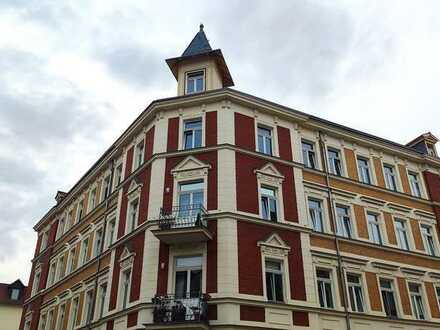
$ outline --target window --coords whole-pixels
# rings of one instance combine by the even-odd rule
[[[24,327],[24,330],[30,330],[31,325],[31,321],[30,320],[26,320]]]
[[[72,317],[71,321],[70,328],[72,330],[75,328],[77,321],[79,305],[79,298],[77,297],[75,297],[72,302],[72,309],[71,313]]]
[[[384,165],[384,170],[386,186],[389,189],[395,191],[397,191],[397,187],[396,176],[395,171],[393,166],[388,165]]]
[[[95,235],[94,246],[94,256],[98,256],[100,254],[101,250],[102,242],[103,230],[104,229],[100,228],[96,231]]]
[[[114,187],[116,187],[121,183],[122,179],[122,164],[118,164],[120,165],[117,165],[114,171]]]
[[[408,174],[410,183],[411,189],[413,195],[420,198],[422,197],[421,188],[421,183],[420,185],[418,174],[413,172],[409,172]]]
[[[77,249],[73,248],[69,251],[67,267],[67,273],[71,273],[74,269],[74,265],[75,259],[76,250]]]
[[[337,205],[336,208],[337,221],[336,226],[336,231],[338,235],[343,236],[348,238],[352,238],[352,229],[350,216],[348,207]]]
[[[129,202],[128,220],[128,224],[127,233],[129,233],[133,231],[136,228],[138,219],[138,211],[139,199],[137,198]]]
[[[302,146],[303,162],[305,167],[315,169],[316,167],[316,159],[314,147],[314,144],[309,142],[303,141],[302,142]]]
[[[99,304],[97,309],[99,314],[98,313],[98,318],[100,318],[103,316],[104,312],[105,302],[107,290],[107,283],[104,283],[99,286],[99,291],[98,304]]]
[[[90,193],[89,202],[89,206],[88,210],[90,211],[94,209],[96,207],[97,193],[97,189],[95,188],[93,188]]]
[[[85,318],[84,320],[86,323],[87,324],[91,321],[92,317],[93,298],[93,290],[90,290],[86,292],[85,303]]]
[[[278,220],[277,207],[277,198],[276,189],[262,186],[260,189],[261,199],[262,216],[264,219],[276,222]]]
[[[69,230],[73,224],[72,222],[73,218],[73,210],[70,210],[67,214],[65,226],[65,231]]]
[[[61,255],[58,260],[57,265],[56,279],[57,281],[63,278],[65,274],[64,259],[64,255]]]
[[[330,271],[324,270],[316,270],[317,282],[319,301],[321,307],[324,308],[334,308],[334,304],[333,299],[331,277]]]
[[[347,274],[347,282],[349,294],[350,303],[352,311],[360,312],[364,312],[365,311],[364,306],[364,301],[361,281],[361,277],[359,275],[351,274]]]
[[[202,283],[202,256],[193,256],[189,257],[176,257],[175,276],[175,294],[176,298],[185,298],[200,297],[201,293]]]
[[[265,260],[265,274],[267,297],[268,301],[277,302],[283,302],[284,300],[283,287],[283,283],[282,266],[281,262],[277,261]]]
[[[342,168],[342,164],[339,150],[333,149],[328,149],[329,167],[329,172],[335,175],[342,176],[343,173]]]
[[[110,195],[111,191],[111,177],[112,176],[108,175],[104,178],[103,182],[102,191],[102,201],[103,201]]]
[[[50,265],[49,271],[48,282],[48,287],[50,287],[55,281],[56,274],[56,270],[57,264],[55,259]]]
[[[35,271],[34,278],[32,288],[32,296],[36,294],[39,290],[40,279],[41,275],[41,269],[39,268],[36,270]]]
[[[435,149],[433,145],[429,145],[425,146],[427,147],[427,152],[429,156],[436,157],[436,153]]]
[[[382,279],[380,281],[380,287],[382,299],[383,300],[384,310],[387,316],[391,318],[396,318],[398,317],[396,304],[393,285],[392,280]]]
[[[423,320],[425,319],[423,301],[422,303],[421,287],[419,284],[413,283],[408,283],[411,300],[411,302],[413,313],[416,319]]]
[[[62,330],[64,325],[65,317],[66,305],[64,304],[62,304],[59,309],[57,321],[57,325],[56,328],[58,330]]]
[[[258,135],[258,152],[260,152],[268,155],[272,155],[272,129],[260,126],[257,127]]]
[[[144,160],[144,142],[142,141],[138,143],[135,148],[135,152],[134,169],[135,169],[139,168],[142,164]]]
[[[186,94],[190,94],[204,91],[205,87],[204,86],[204,71],[195,71],[197,72],[193,72],[187,73],[186,86]]]
[[[197,119],[193,120],[189,120],[184,122],[184,138],[183,136],[184,144],[184,149],[191,149],[201,147],[202,143],[202,120],[200,119]]]
[[[83,240],[81,246],[80,265],[81,265],[85,264],[88,260],[88,252],[89,238],[87,238]]]
[[[18,300],[20,295],[20,290],[15,288],[14,287],[11,291],[10,298],[12,300]]]
[[[433,236],[431,226],[427,225],[421,225],[421,231],[425,247],[426,252],[434,257],[437,254]]]
[[[54,313],[54,310],[53,309],[49,311],[47,315],[47,320],[48,330],[52,330],[52,326]]]
[[[83,200],[78,203],[77,212],[76,219],[77,217],[76,221],[77,223],[81,221],[83,214],[84,202]]]
[[[191,223],[196,218],[204,204],[204,182],[199,180],[199,181],[184,183],[179,184],[179,215],[178,219],[181,223],[175,225],[185,224],[188,220]]]
[[[400,219],[395,219],[395,222],[396,234],[399,248],[407,250],[409,250],[408,235],[405,221]]]
[[[323,232],[323,214],[322,205],[321,201],[315,199],[309,198],[308,201],[310,219],[313,230],[317,231],[318,232]]]
[[[115,218],[111,218],[108,222],[107,227],[107,246],[109,246],[112,244],[113,244],[115,233],[115,228],[116,220]]]
[[[63,218],[62,217],[59,221],[57,233],[57,239],[61,236],[63,235],[65,227],[65,219]]]
[[[39,326],[39,330],[45,330],[47,323],[46,324],[47,319],[47,315],[46,314],[42,314]]]
[[[47,230],[42,233],[41,243],[40,252],[44,250],[47,247],[48,243],[49,231]]]
[[[440,286],[437,286],[436,289],[436,294],[438,303],[440,306]]]
[[[121,293],[120,297],[122,297],[121,305],[122,309],[126,309],[129,300],[130,290],[131,269],[128,269],[123,271],[122,275],[121,288]]]
[[[368,159],[358,157],[357,161],[358,163],[358,167],[359,177],[360,181],[367,184],[371,184],[371,175],[369,163]]]
[[[369,213],[367,213],[368,222],[368,226],[369,236],[371,241],[377,244],[383,244],[382,239],[380,228],[379,220],[377,214]]]

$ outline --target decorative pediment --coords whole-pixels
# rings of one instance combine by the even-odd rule
[[[265,165],[260,169],[253,171],[257,174],[257,178],[261,180],[265,181],[270,184],[280,184],[284,181],[284,177],[272,163],[268,163]]]
[[[124,248],[122,253],[121,254],[119,259],[120,265],[121,268],[125,268],[131,266],[133,263],[135,254],[130,245],[126,245]]]
[[[171,171],[174,177],[183,178],[206,176],[208,173],[208,171],[211,167],[211,165],[205,163],[192,156],[188,156],[174,167]]]
[[[291,249],[289,245],[277,234],[273,232],[266,240],[257,242],[257,245],[260,246],[262,253],[273,255],[282,256],[286,256],[289,252]]]
[[[136,178],[132,180],[129,187],[127,195],[128,194],[132,194],[136,192],[140,193],[140,190],[142,186],[142,184],[143,183],[139,182]]]

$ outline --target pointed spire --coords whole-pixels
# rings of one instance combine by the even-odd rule
[[[205,53],[211,51],[212,51],[212,49],[206,36],[204,32],[204,25],[200,23],[200,29],[183,53],[182,56],[191,56]]]

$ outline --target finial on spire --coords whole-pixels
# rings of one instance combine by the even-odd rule
[[[204,27],[203,23],[201,23],[199,27],[200,27],[200,31],[203,31]]]

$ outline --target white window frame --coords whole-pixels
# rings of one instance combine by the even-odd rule
[[[58,308],[56,324],[56,330],[62,330],[66,319],[66,302],[61,302]],[[63,310],[63,312],[61,315],[61,310]],[[62,318],[61,316],[62,314]],[[68,318],[68,315],[67,316]]]
[[[359,181],[365,184],[373,185],[375,181],[374,180],[373,176],[372,171],[371,161],[369,157],[366,157],[362,155],[356,155],[356,162]],[[366,168],[367,169],[369,178],[369,182],[364,181],[364,174],[363,170]],[[366,167],[360,164],[360,161],[364,161],[368,164],[367,165]]]
[[[311,226],[313,231],[318,232],[322,232],[322,233],[326,232],[325,227],[325,220],[324,222],[325,214],[324,205],[324,200],[310,196],[307,196],[307,207],[308,215],[310,226]],[[317,231],[313,223],[312,216],[312,210],[316,217],[316,213],[318,213],[320,218],[321,224],[321,231]],[[319,203],[319,207],[318,210],[315,208],[311,208],[310,206],[310,202],[312,201],[316,203]]]
[[[181,150],[192,150],[196,148],[200,148],[205,146],[205,116],[204,114],[202,115],[194,116],[182,118],[181,122],[182,126],[180,140],[181,138]],[[196,130],[192,130],[193,134],[191,146],[190,148],[186,148],[186,137],[185,132],[187,131],[185,127],[186,127],[186,123],[190,123],[193,122],[200,122],[201,126],[201,145],[199,146],[195,146],[195,136],[194,131]]]
[[[56,239],[58,239],[63,235],[65,231],[66,219],[64,215],[59,219],[58,223],[58,227],[57,230]]]
[[[93,304],[94,292],[93,287],[89,287],[91,288],[87,288],[84,292],[84,301],[82,310],[81,323],[83,325],[89,324],[88,323],[88,322],[93,320]],[[87,317],[88,310],[87,309],[88,297],[88,293],[91,293],[91,300],[89,301],[90,305],[90,311],[89,320]]]
[[[198,69],[185,72],[185,95],[195,94],[204,92],[206,89],[206,69],[204,68],[200,68],[202,69]],[[188,88],[189,84],[188,83],[190,78],[189,76],[193,74],[199,73],[200,71],[202,74],[203,87],[201,91],[197,91],[195,81],[194,84],[194,91],[189,91]],[[195,77],[200,77],[200,75],[199,75]],[[192,79],[195,80],[197,79]]]
[[[256,148],[258,152],[268,156],[274,156],[274,127],[269,126],[261,124],[257,124],[256,139]],[[265,134],[263,137],[263,150],[260,150],[259,141],[259,136],[260,136],[259,132],[260,128],[262,131],[263,129],[271,133],[269,135]],[[266,143],[266,138],[269,137],[270,139],[270,153],[267,151],[268,147]]]
[[[137,195],[133,195],[129,196],[127,204],[125,234],[128,234],[135,231],[138,226],[139,220],[140,199],[140,194],[135,194]],[[136,201],[136,206],[134,223],[131,226],[132,214],[132,204],[135,203]],[[133,226],[133,228],[129,227]]]
[[[309,140],[305,139],[302,138],[300,142],[301,149],[302,159],[304,166],[305,167],[311,169],[319,169],[317,149],[316,143]],[[304,157],[304,151],[303,144],[307,144],[312,146],[314,164],[313,168],[311,165],[309,159],[309,151],[307,151],[307,158]]]
[[[367,226],[368,229],[369,241],[380,246],[385,246],[387,241],[385,236],[385,232],[386,232],[383,228],[383,219],[382,214],[376,211],[369,210],[365,209]],[[370,223],[377,226],[379,233],[380,239],[380,243],[374,241],[372,233],[372,230],[370,226]],[[369,215],[371,215],[375,217],[375,221],[370,221]]]
[[[108,302],[109,284],[107,278],[104,278],[99,281],[97,289],[97,294],[95,303],[94,320],[98,320],[105,316],[106,312],[107,310],[108,312],[107,300]],[[104,296],[102,295],[103,287],[104,285],[106,288]]]
[[[439,252],[439,247],[437,239],[435,232],[435,229],[433,229],[435,225],[429,223],[423,222],[419,223],[420,227],[419,229],[422,237],[423,244],[425,251],[426,254],[433,256],[438,256]],[[428,243],[426,237],[424,234],[422,228],[424,227],[429,227],[430,233],[430,235],[432,238],[434,253],[435,254],[430,253],[429,249],[428,248]]]
[[[328,172],[333,175],[337,176],[344,177],[346,172],[345,165],[345,161],[342,148],[331,146],[327,146],[326,150],[327,154],[328,168]],[[332,165],[332,161],[330,157],[330,152],[335,152],[338,154],[338,158],[340,167],[340,175],[338,175],[336,169],[335,164]]]
[[[266,221],[270,221],[263,218],[262,197],[261,188],[267,188],[275,190],[275,193],[277,201],[277,218],[276,222],[285,222],[284,209],[283,186],[284,176],[280,173],[278,171],[274,165],[268,162],[262,169],[254,170],[257,175],[258,198],[259,212],[259,217]]]
[[[68,252],[68,256],[66,270],[66,274],[69,274],[75,271],[75,259],[77,252],[78,247],[79,249],[79,245],[74,245],[76,246],[71,247]],[[71,252],[74,251],[74,253]]]
[[[46,229],[42,231],[41,238],[40,250],[38,251],[40,252],[44,251],[48,246],[49,236],[49,229]]]
[[[334,280],[335,276],[334,273],[334,269],[325,267],[317,266],[316,266],[314,270],[315,286],[315,288],[317,296],[317,303],[321,309],[322,308],[323,308],[331,310],[336,310],[338,305],[336,297],[337,297],[336,287],[334,284]],[[322,306],[320,305],[318,283],[319,279],[323,279],[324,281],[325,282],[330,284],[331,291],[332,297],[332,301],[333,307],[328,307],[328,303],[325,303],[326,306]],[[324,271],[329,273],[329,279],[327,279],[319,278],[317,272],[320,271]]]
[[[104,229],[102,225],[97,227],[94,233],[93,245],[92,258],[94,258],[98,256],[103,250],[102,247],[103,247],[104,233]],[[100,243],[98,246],[98,239],[97,241],[99,231],[101,231],[101,236]]]
[[[33,279],[31,295],[32,296],[36,295],[39,291],[39,287],[41,279],[41,266],[39,265],[36,267],[35,267]],[[38,277],[38,281],[37,279]]]
[[[334,230],[338,236],[350,239],[354,239],[357,238],[357,233],[356,222],[354,218],[354,213],[352,208],[350,204],[346,203],[348,202],[344,200],[335,200],[334,203],[335,220],[335,226]],[[347,210],[347,215],[343,217],[348,217],[350,225],[350,235],[346,235],[346,229],[344,225],[344,221],[341,222],[340,218],[338,214],[338,208],[343,208]],[[341,224],[342,226],[342,232],[341,229]]]
[[[111,195],[112,191],[112,183],[111,174],[108,170],[108,172],[106,172],[102,179],[101,189],[100,198],[100,202],[103,202],[107,197]],[[106,182],[108,179],[108,184],[106,184]]]
[[[73,296],[71,302],[70,308],[69,309],[69,313],[68,317],[69,317],[67,329],[72,330],[76,328],[77,326],[77,322],[79,314],[80,298],[79,294]],[[74,314],[73,312],[74,302],[77,301],[76,310]]]
[[[47,326],[47,313],[41,313],[39,322],[38,326],[38,330],[45,330]]]
[[[105,246],[108,248],[109,246],[115,242],[116,238],[117,227],[116,226],[117,222],[116,215],[117,214],[113,213],[108,216],[106,222],[107,220],[106,230],[107,232],[105,236],[106,236],[106,242]],[[110,223],[114,223],[113,232],[112,234],[110,230],[111,228]]]
[[[68,231],[73,225],[74,220],[73,215],[73,208],[71,207],[67,210],[65,218],[66,219],[65,224],[65,228],[64,233]]]
[[[143,133],[140,138],[137,139],[134,145],[133,159],[132,166],[132,172],[133,172],[139,168],[144,162],[145,158],[145,136]]]
[[[80,248],[78,264],[79,266],[78,268],[82,266],[88,262],[89,260],[87,255],[89,246],[90,244],[90,235],[88,235],[82,239],[80,244]],[[84,250],[84,245],[86,241],[87,243],[86,247]]]
[[[383,163],[383,173],[384,177],[385,185],[388,190],[398,192],[400,191],[399,184],[398,175],[396,166],[388,163]],[[386,168],[391,168],[392,170],[392,175],[391,175],[394,179],[395,190],[391,188],[387,173],[385,169]]]
[[[119,184],[124,181],[124,174],[123,172],[124,168],[122,160],[119,160],[115,165],[114,169],[112,187],[112,191],[114,191]],[[119,168],[120,170],[120,174],[118,177]],[[119,181],[118,179],[119,177]]]
[[[268,157],[279,157],[278,136],[278,132],[276,123],[272,122],[269,122],[266,117],[266,120],[261,119],[255,120],[254,121],[255,147],[255,151],[256,151]],[[271,131],[272,137],[271,141],[272,143],[272,154],[267,154],[259,151],[258,138],[258,128],[260,127]]]
[[[396,237],[397,245],[400,249],[408,251],[411,251],[413,248],[411,228],[411,224],[410,224],[409,220],[403,218],[399,216],[393,216],[393,221],[394,229]],[[403,231],[402,230],[397,227],[397,222],[399,222],[403,223],[405,235],[406,235],[406,239],[408,247],[406,250],[403,246],[402,246],[400,237],[399,232]]]
[[[418,320],[429,320],[429,316],[426,302],[425,301],[424,288],[423,290],[424,285],[421,283],[414,281],[407,281],[407,287],[410,300],[411,309],[413,317]],[[416,296],[420,297],[421,306],[422,310],[421,310],[423,317],[424,318],[419,318],[414,308],[414,304],[415,302],[413,300]],[[411,283],[413,285],[417,285],[418,289],[418,294],[413,293],[410,289],[410,288]]]
[[[75,223],[79,223],[83,219],[85,215],[85,210],[84,199],[83,197],[78,201],[76,209],[76,216]],[[80,204],[81,206],[81,213],[79,212],[80,208]]]
[[[388,281],[391,282],[391,289],[384,289],[385,291],[392,292],[393,294],[394,303],[396,308],[396,317],[397,319],[401,317],[402,313],[401,312],[401,307],[400,305],[401,303],[399,299],[400,297],[400,292],[398,289],[398,285],[396,285],[396,280],[393,278],[386,276],[385,276],[379,275],[381,276],[377,276],[377,283],[379,291],[379,294],[381,302],[381,307],[385,316],[388,317],[386,314],[385,308],[385,304],[383,300],[382,293],[382,288],[380,282],[382,280]]]
[[[408,169],[407,172],[408,179],[411,192],[411,194],[415,197],[419,198],[423,198],[424,196],[424,191],[420,174],[418,172]],[[416,182],[418,186],[419,194],[416,193],[413,185],[414,181]],[[412,177],[415,177],[416,180],[412,180]]]
[[[132,282],[133,270],[132,263],[130,263],[130,265],[125,267],[121,267],[120,272],[118,290],[118,306],[120,310],[126,309],[129,307],[130,303],[131,288]],[[128,282],[127,300],[124,304],[124,288],[123,286],[124,274],[129,271],[130,272]]]
[[[65,259],[64,251],[56,258],[57,260],[57,265],[56,270],[55,281],[57,282],[63,278],[66,274],[66,269],[64,269],[64,257]]]
[[[367,299],[366,295],[368,295],[368,288],[366,291],[367,286],[365,286],[364,279],[364,277],[362,273],[354,272],[350,270],[345,272],[347,289],[347,294],[349,302],[349,307],[352,312],[361,313],[366,313],[369,311],[368,306]],[[356,311],[351,304],[350,295],[350,293],[351,287],[348,280],[348,276],[351,276],[349,275],[353,276],[358,277],[359,281],[359,283],[351,286],[353,286],[359,287],[361,292],[362,298],[362,307],[363,311],[359,311],[357,305],[356,307]],[[355,294],[354,291],[353,294]]]
[[[98,204],[97,205],[98,199],[98,191],[97,186],[95,183],[89,191],[88,200],[87,213],[89,213],[95,209]]]
[[[53,258],[50,263],[49,267],[47,284],[47,288],[51,286],[56,282],[56,278],[57,268],[58,258]]]

